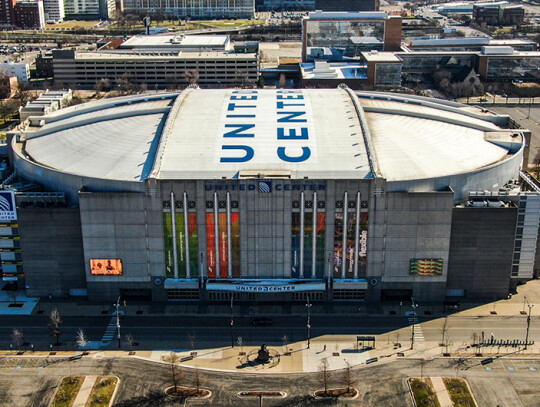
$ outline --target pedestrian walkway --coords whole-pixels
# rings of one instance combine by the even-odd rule
[[[450,396],[444,383],[441,377],[430,377],[436,395],[439,401],[440,407],[453,407],[453,404],[451,400]]]
[[[84,407],[86,404],[97,378],[97,376],[86,376],[74,402],[73,407]]]
[[[408,319],[409,323],[413,326],[414,338],[414,343],[416,344],[417,348],[421,348],[421,349],[425,347],[425,340],[421,326],[416,315],[408,317]]]
[[[107,346],[114,338],[116,331],[117,327],[116,322],[116,316],[113,316],[110,321],[101,340],[103,346]]]

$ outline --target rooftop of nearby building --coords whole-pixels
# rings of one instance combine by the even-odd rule
[[[118,48],[122,49],[155,48],[216,48],[227,49],[230,45],[230,37],[227,35],[182,35],[137,35],[130,38],[121,44]]]

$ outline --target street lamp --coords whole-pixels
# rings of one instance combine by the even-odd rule
[[[230,303],[230,318],[231,338],[231,347],[234,348],[234,330],[233,303],[234,298],[233,294],[231,294]]]
[[[527,323],[526,334],[524,351],[525,350],[527,349],[529,333],[531,317],[531,313],[533,305],[530,304],[526,298],[525,296],[524,299],[527,303],[528,308]]]
[[[413,314],[412,325],[411,345],[411,350],[413,350],[414,346],[414,333],[416,317],[416,309],[418,306],[418,304],[415,304],[413,296],[412,298],[411,296]]]
[[[116,307],[116,323],[117,331],[118,347],[121,348],[121,341],[120,322],[119,308],[120,306],[120,295],[117,300],[116,304],[114,304],[112,305]]]
[[[307,298],[307,302],[305,306],[307,307],[307,326],[306,324],[307,332],[307,347],[309,350],[310,346],[311,333],[310,316],[310,309],[312,305],[310,302],[310,298],[308,293]]]

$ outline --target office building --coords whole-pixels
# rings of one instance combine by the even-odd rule
[[[401,17],[390,16],[384,12],[324,12],[318,11],[309,13],[302,21],[302,60],[307,63],[316,60],[324,60],[335,62],[359,59],[362,52],[374,50],[383,51],[400,51],[402,30]]]
[[[51,24],[57,23],[63,21],[65,15],[64,8],[64,0],[43,0],[45,17],[46,23]]]
[[[207,18],[211,19],[228,18],[253,18],[255,11],[255,0],[199,0],[185,1],[175,0],[171,1],[167,0],[124,0],[124,10],[127,12],[135,12],[139,13],[144,12],[150,13],[155,12],[161,12],[167,15],[182,18],[191,18],[196,19]]]

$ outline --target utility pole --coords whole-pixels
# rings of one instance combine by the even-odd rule
[[[231,294],[230,309],[230,318],[231,336],[231,347],[234,348],[234,328],[233,309],[233,302],[234,298],[233,294]]]
[[[524,350],[526,350],[528,345],[528,341],[530,325],[531,317],[531,313],[533,305],[530,304],[526,298],[525,296],[524,299],[527,303],[528,308],[527,323],[526,333],[525,344]]]
[[[306,324],[307,330],[307,347],[309,350],[310,346],[311,333],[310,316],[310,309],[312,305],[310,302],[310,298],[308,293],[307,300],[307,305],[306,303],[307,311],[307,326]]]
[[[411,350],[413,350],[414,346],[414,333],[416,317],[416,309],[418,306],[418,304],[415,304],[413,296],[412,298],[411,296],[413,315],[412,326],[411,345]]]
[[[120,317],[119,313],[120,301],[120,296],[119,296],[116,304],[112,304],[116,307],[116,321],[117,331],[118,347],[121,348],[121,342],[120,323]]]

